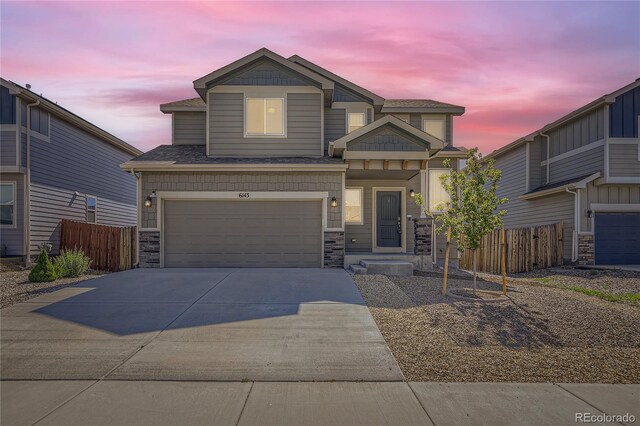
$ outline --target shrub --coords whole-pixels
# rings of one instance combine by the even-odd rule
[[[61,250],[60,254],[54,260],[55,271],[59,277],[78,277],[84,274],[88,269],[91,262],[90,258],[86,256],[82,250],[76,249],[74,250]]]
[[[29,282],[50,282],[55,280],[57,276],[54,266],[51,262],[46,249],[43,247],[37,259],[37,262],[29,274]]]

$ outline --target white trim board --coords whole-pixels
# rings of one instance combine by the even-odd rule
[[[563,153],[550,158],[548,159],[549,164],[568,158],[573,156],[605,145],[605,139],[600,139],[600,140],[569,151]],[[547,166],[547,161],[546,159],[540,162],[541,166]]]
[[[595,203],[590,203],[589,209],[596,212],[640,212],[640,203],[628,204],[617,204]]]

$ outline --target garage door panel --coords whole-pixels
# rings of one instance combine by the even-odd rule
[[[596,264],[640,264],[640,213],[595,213],[595,231],[594,235],[595,251],[595,260]]]
[[[317,267],[321,265],[322,237],[322,204],[318,201],[221,201],[167,200],[164,203],[163,218],[163,235],[165,259],[165,267],[218,267],[222,266],[235,267]]]

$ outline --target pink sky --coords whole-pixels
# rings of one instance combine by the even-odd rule
[[[170,117],[159,112],[159,103],[196,96],[191,81],[264,46],[286,57],[296,53],[386,98],[428,98],[465,106],[467,113],[454,121],[454,144],[462,146],[478,146],[485,153],[512,141],[577,108],[640,77],[640,2],[556,2],[534,3],[506,2],[259,2],[228,3],[224,2],[1,2],[1,76],[23,85],[30,82],[33,89],[143,150],[171,142]]]

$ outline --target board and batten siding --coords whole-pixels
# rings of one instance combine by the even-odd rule
[[[157,202],[150,207],[144,207],[144,199],[154,191],[222,191],[241,192],[264,191],[295,192],[328,192],[327,209],[327,228],[342,228],[342,172],[260,172],[246,173],[222,172],[218,173],[204,172],[142,172],[142,187],[139,202],[141,210],[142,228],[157,228]],[[339,207],[331,207],[329,203],[332,197],[336,197]],[[250,200],[248,206],[254,205]]]
[[[577,177],[589,175],[598,172],[602,172],[604,168],[604,146],[598,146],[597,148],[591,149],[562,159],[557,161],[551,161],[549,171],[550,183],[558,182]]]
[[[564,226],[563,243],[564,247],[564,258],[570,260],[572,253],[572,238],[574,226],[574,209],[575,205],[574,196],[568,193],[562,193],[539,198],[532,200],[524,200],[517,198],[526,192],[525,172],[526,160],[525,146],[523,145],[496,158],[495,167],[502,171],[502,176],[498,185],[497,196],[508,198],[509,202],[500,207],[508,212],[503,218],[505,228],[531,227],[562,222]]]
[[[609,175],[612,177],[636,177],[640,176],[640,153],[638,152],[640,149],[640,143],[636,144],[620,144],[610,143],[609,148]]]
[[[600,108],[589,113],[578,117],[555,129],[548,132],[550,149],[550,156],[553,157],[564,153],[604,139],[604,109]],[[541,146],[542,150],[542,158],[546,160],[546,139],[538,136],[543,142]]]
[[[580,222],[581,232],[592,232],[592,220],[586,217],[586,212],[591,208],[591,204],[640,204],[640,185],[636,184],[620,185],[597,185],[593,182],[588,184],[586,189],[581,190],[580,209],[581,220]]]
[[[23,223],[24,215],[24,174],[0,173],[0,180],[4,183],[14,183],[16,187],[16,199],[14,200],[16,223],[15,227],[2,226],[0,229],[0,244],[6,246],[6,254],[10,256],[19,256],[24,255],[24,233]],[[15,138],[14,143],[15,146]]]
[[[33,134],[31,141],[31,254],[36,254],[40,243],[53,242],[53,252],[57,254],[59,239],[59,223],[61,219],[86,221],[86,195],[97,196],[97,223],[105,225],[132,226],[136,224],[136,179],[131,175],[121,170],[119,166],[130,159],[131,155],[123,152],[109,144],[52,115],[50,141],[43,141]]]
[[[346,109],[339,109],[325,108],[324,111],[325,128],[324,133],[324,151],[326,155],[328,153],[329,143],[343,137],[346,133]]]
[[[0,165],[5,166],[13,166],[17,165],[16,158],[16,150],[17,146],[16,141],[16,130],[6,130],[5,126],[0,126]]]
[[[209,145],[208,154],[217,157],[317,157],[321,156],[322,114],[322,93],[287,93],[286,98],[286,120],[287,132],[286,137],[244,137],[244,93],[219,93],[213,92],[208,94],[209,114]]]
[[[173,145],[206,145],[206,112],[173,112]]]

